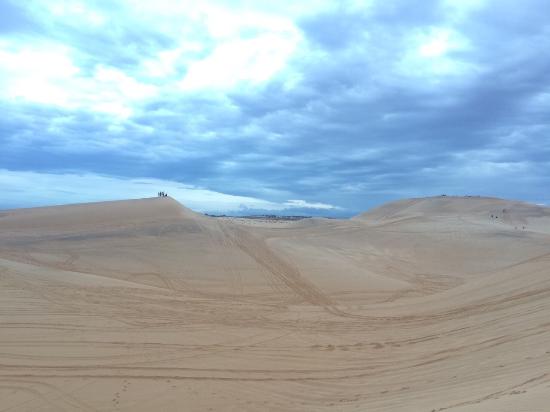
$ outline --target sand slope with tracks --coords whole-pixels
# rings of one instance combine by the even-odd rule
[[[349,220],[314,219],[286,222],[217,219],[194,213],[169,197],[28,209],[0,211],[0,411],[173,411],[188,410],[259,411],[546,411],[550,402],[550,209],[520,202],[478,197],[436,197],[393,202]]]

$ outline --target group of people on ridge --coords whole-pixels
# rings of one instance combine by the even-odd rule
[[[158,193],[158,197],[166,197],[168,196],[167,193],[163,192],[158,192],[157,195]]]

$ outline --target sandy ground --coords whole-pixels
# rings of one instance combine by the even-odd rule
[[[159,198],[0,212],[0,411],[262,411],[548,411],[550,403],[550,209],[522,203],[485,198],[442,197],[395,202],[349,220],[308,219],[294,222],[247,222],[240,219],[217,219],[195,214],[169,198]]]

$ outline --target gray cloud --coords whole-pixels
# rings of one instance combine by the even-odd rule
[[[182,91],[177,84],[189,73],[190,62],[209,57],[221,42],[198,21],[188,20],[190,31],[167,31],[135,16],[121,3],[109,13],[113,22],[98,30],[69,21],[59,26],[47,21],[34,22],[36,38],[65,44],[72,49],[82,75],[92,75],[99,65],[117,68],[133,78],[159,88],[160,93],[141,102],[132,102],[133,115],[119,121],[87,107],[59,107],[5,98],[1,103],[4,115],[0,122],[0,166],[9,170],[65,173],[90,172],[131,178],[142,177],[174,180],[238,196],[251,196],[277,202],[299,199],[342,206],[350,214],[397,197],[453,193],[483,194],[550,202],[543,189],[550,183],[550,120],[550,62],[545,51],[550,39],[550,28],[544,20],[544,0],[518,3],[488,1],[476,7],[452,9],[450,2],[432,1],[419,6],[406,1],[374,2],[372,7],[357,11],[348,7],[328,8],[292,18],[303,39],[283,70],[257,85],[244,84],[221,90]],[[143,73],[143,61],[180,46],[182,38],[199,40],[203,46],[174,63],[168,75],[152,78]],[[12,39],[15,29],[33,31],[31,13],[5,3],[18,22],[1,32]],[[254,39],[263,32],[257,27],[239,31],[241,39]],[[432,41],[448,42],[427,50],[424,57],[417,50]],[[89,3],[105,12],[103,3]]]

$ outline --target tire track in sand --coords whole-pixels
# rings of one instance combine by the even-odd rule
[[[278,256],[270,249],[263,239],[257,238],[241,228],[233,227],[230,228],[225,225],[220,225],[220,227],[226,237],[237,247],[264,268],[272,275],[275,280],[279,281],[301,298],[310,304],[327,308],[333,308],[334,304],[331,298],[310,282],[303,277],[297,268],[293,266]]]

